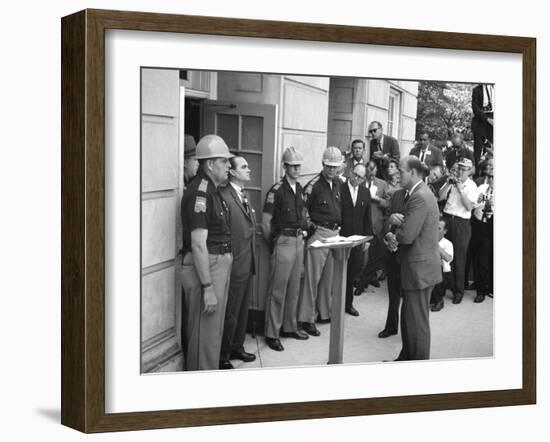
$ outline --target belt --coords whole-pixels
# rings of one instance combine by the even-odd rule
[[[210,245],[207,246],[207,247],[209,254],[219,255],[222,254],[228,253],[232,253],[232,247],[231,242],[227,242],[225,243]]]
[[[457,219],[465,221],[470,221],[470,219],[469,218],[465,218],[455,215],[448,214],[447,212],[443,212],[443,215],[446,217],[453,219]]]
[[[300,228],[284,228],[280,230],[280,235],[285,236],[293,237],[297,237],[302,236],[302,234],[303,230]]]
[[[338,223],[320,222],[322,223],[316,223],[316,225],[322,227],[332,230],[336,230],[340,227]]]

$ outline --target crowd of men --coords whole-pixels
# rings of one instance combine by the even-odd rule
[[[261,222],[263,236],[271,251],[270,277],[265,310],[265,341],[273,351],[285,351],[280,338],[304,340],[321,335],[315,324],[331,321],[333,258],[331,250],[308,247],[315,241],[337,236],[370,235],[372,240],[353,249],[348,260],[345,311],[354,318],[361,315],[353,306],[354,295],[360,295],[369,284],[380,286],[380,280],[387,278],[389,305],[385,326],[378,336],[384,338],[398,333],[400,323],[402,349],[396,360],[430,359],[429,311],[436,312],[443,308],[446,290],[452,291],[452,302],[459,305],[467,288],[471,288],[469,277],[472,272],[477,293],[474,302],[482,302],[493,293],[492,268],[494,203],[492,133],[485,129],[479,137],[474,124],[474,150],[465,147],[462,133],[454,134],[447,149],[441,150],[431,142],[429,134],[422,132],[419,143],[402,159],[397,139],[385,134],[381,122],[373,121],[368,126],[369,152],[363,139],[352,140],[349,154],[334,146],[325,148],[321,160],[322,170],[303,187],[299,181],[304,160],[299,150],[287,147],[282,156],[284,176],[267,191],[260,222],[250,204],[245,188],[251,173],[245,157],[232,155],[223,139],[216,135],[208,135],[199,140],[194,154],[187,155],[185,164],[186,188],[182,199],[183,249],[182,285],[185,296],[184,344],[187,370],[233,369],[232,358],[251,363],[256,357],[244,349],[251,279],[255,272],[255,223]],[[474,89],[473,101],[480,98],[477,88],[481,87],[481,106],[486,124],[492,125],[492,106],[489,119],[487,101],[492,102],[492,91],[481,85]]]

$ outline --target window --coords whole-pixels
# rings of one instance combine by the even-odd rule
[[[401,93],[397,89],[390,88],[389,100],[388,109],[388,126],[387,133],[395,138],[399,138],[399,125]]]

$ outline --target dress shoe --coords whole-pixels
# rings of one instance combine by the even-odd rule
[[[320,324],[327,324],[331,322],[331,319],[330,318],[324,319],[318,318],[316,322]]]
[[[345,309],[346,313],[352,316],[356,316],[355,317],[359,316],[359,312],[352,306],[349,307]]]
[[[453,297],[453,301],[452,299],[453,304],[460,304],[462,301],[463,295],[459,294],[454,294]]]
[[[219,362],[219,369],[234,369],[234,367],[230,361],[228,360],[223,360]]]
[[[397,331],[392,331],[387,329],[383,329],[378,335],[379,338],[386,338],[390,336],[398,334],[397,333]]]
[[[232,351],[230,355],[230,359],[235,359],[240,360],[244,362],[251,362],[255,360],[256,356],[243,350],[239,350],[237,351]]]
[[[377,280],[373,280],[369,282],[369,284],[376,288],[380,288],[380,282]]]
[[[320,334],[319,330],[316,328],[315,324],[311,323],[302,323],[302,329],[308,334],[312,336],[319,336]]]
[[[493,293],[489,293],[487,296],[491,298],[493,298]]]
[[[269,347],[273,350],[278,351],[283,351],[284,349],[279,339],[266,337],[266,342]]]
[[[296,330],[298,331],[290,332],[283,332],[285,331],[280,332],[280,336],[282,337],[289,338],[293,338],[299,340],[305,340],[309,339],[309,335],[300,330]]]
[[[479,294],[475,297],[474,302],[475,303],[480,303],[484,302],[485,298],[485,295],[481,294]]]
[[[353,293],[355,297],[356,296],[359,296],[363,294],[364,290],[364,288],[362,287],[359,287],[355,288]]]
[[[443,309],[444,305],[444,301],[441,301],[437,303],[433,305],[432,304],[431,311],[433,312],[437,312]]]

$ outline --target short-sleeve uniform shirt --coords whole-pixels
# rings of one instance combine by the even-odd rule
[[[282,180],[271,187],[266,196],[263,212],[272,215],[271,224],[273,234],[275,235],[283,229],[288,228],[296,228],[307,229],[307,220],[303,189],[299,183],[296,183],[296,188],[294,192],[287,179],[283,178]]]
[[[325,223],[341,225],[341,183],[340,179],[336,178],[332,180],[332,185],[326,180],[322,173],[311,180],[306,186],[305,191],[306,205],[312,222],[316,224],[323,224]]]
[[[184,253],[191,250],[191,232],[197,228],[208,229],[207,243],[207,247],[222,244],[228,244],[231,240],[230,219],[230,215],[228,207],[213,183],[203,172],[200,172],[189,184],[182,199],[181,211],[183,230],[183,247]]]

